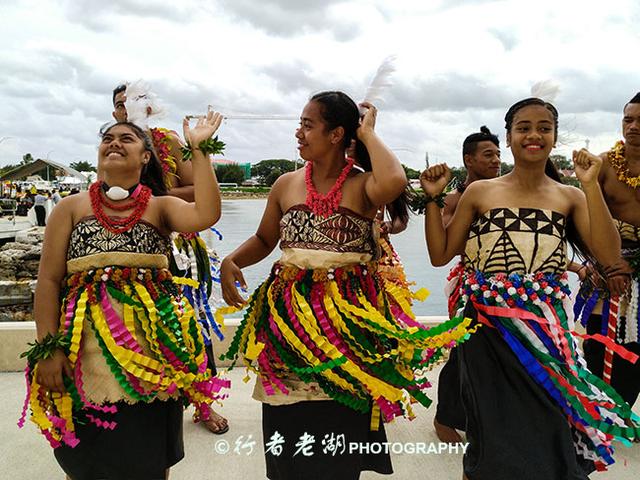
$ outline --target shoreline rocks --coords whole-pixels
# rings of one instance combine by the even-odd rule
[[[44,229],[37,227],[20,232],[16,237],[16,241],[4,244],[0,249],[0,322],[7,321],[32,321],[33,297],[36,285],[44,233]]]

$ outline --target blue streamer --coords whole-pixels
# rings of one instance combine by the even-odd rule
[[[223,240],[223,236],[220,231],[213,227],[210,227],[210,230],[218,236],[218,240],[222,241]]]
[[[530,375],[555,401],[560,408],[576,423],[584,425],[589,425],[571,405],[564,397],[562,393],[557,387],[549,374],[542,366],[537,358],[531,353],[527,349],[516,336],[502,325],[500,321],[491,316],[487,316],[498,330],[525,369]],[[615,461],[612,456],[614,449],[602,446],[597,447],[586,437],[583,438],[589,445],[591,449],[596,451],[598,455],[602,458],[607,465],[612,465]]]
[[[601,334],[607,337],[608,329],[608,320],[610,312],[610,303],[609,298],[605,298],[603,301],[602,313],[601,326]]]

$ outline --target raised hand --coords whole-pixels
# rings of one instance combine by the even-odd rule
[[[190,128],[188,118],[184,117],[183,124],[184,138],[194,149],[203,141],[211,138],[218,129],[221,124],[223,117],[221,113],[213,111],[209,109],[206,115],[198,118],[198,121],[193,129]]]
[[[597,182],[600,169],[602,165],[602,158],[591,153],[583,147],[580,151],[573,151],[574,170],[577,178],[583,185]]]
[[[365,113],[360,122],[360,125],[357,130],[357,134],[358,138],[362,140],[362,137],[368,133],[373,133],[375,129],[375,124],[376,120],[377,110],[375,106],[368,102],[364,102],[359,105],[364,109]]]
[[[452,178],[452,174],[450,168],[444,163],[440,164],[437,164],[422,172],[420,177],[420,181],[423,191],[429,196],[434,197],[442,193]]]
[[[236,284],[237,281],[243,289],[247,289],[246,282],[240,269],[236,263],[227,258],[222,261],[220,273],[223,298],[227,304],[234,307],[241,308],[246,302],[239,293]]]

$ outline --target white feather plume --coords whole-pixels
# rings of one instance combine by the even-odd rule
[[[553,103],[560,91],[560,86],[552,80],[548,79],[535,83],[531,88],[531,96],[546,101],[544,102]]]
[[[364,97],[363,102],[368,102],[374,105],[382,101],[382,93],[386,88],[392,85],[390,78],[395,71],[395,65],[396,55],[390,55],[384,59],[378,68],[367,89]]]
[[[127,83],[125,107],[127,111],[127,120],[144,128],[148,128],[148,122],[151,117],[159,118],[165,113],[164,110],[158,102],[157,95],[151,91],[150,85],[141,79],[134,82]],[[148,114],[148,108],[152,111]]]

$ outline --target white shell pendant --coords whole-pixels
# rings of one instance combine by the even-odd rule
[[[105,195],[110,199],[116,201],[125,199],[129,197],[129,191],[118,186],[114,186],[109,188],[109,189],[105,191]]]

